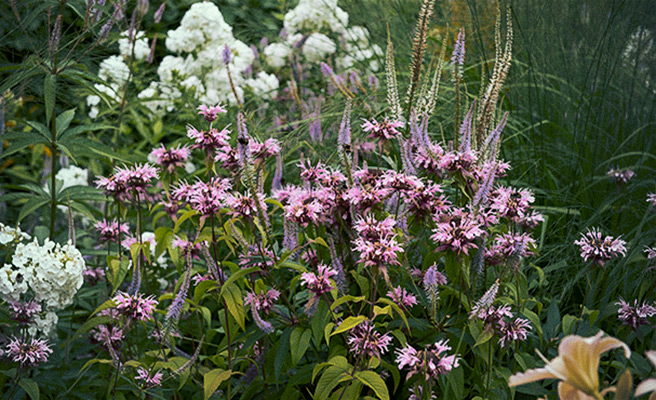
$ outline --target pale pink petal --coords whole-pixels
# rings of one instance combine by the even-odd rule
[[[642,395],[646,393],[653,392],[656,394],[656,379],[647,379],[638,385],[636,389],[635,394],[634,396],[637,397]],[[653,394],[652,397],[654,396]]]
[[[512,387],[520,385],[545,379],[558,379],[558,377],[551,372],[544,368],[539,368],[535,369],[529,370],[523,373],[518,373],[510,377],[508,383],[509,387]]]

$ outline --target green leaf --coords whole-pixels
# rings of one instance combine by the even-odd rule
[[[217,284],[216,281],[212,280],[207,280],[199,283],[194,290],[194,300],[196,303],[200,303],[203,297],[207,291],[211,288],[215,288]]]
[[[21,378],[18,383],[21,388],[25,390],[25,391],[32,400],[39,400],[40,396],[38,384],[34,381],[26,378]]]
[[[215,369],[206,373],[203,378],[204,382],[204,400],[209,399],[223,382],[230,378],[232,374],[232,370]]]
[[[284,330],[282,335],[280,339],[278,348],[274,362],[274,372],[276,383],[278,383],[280,374],[282,370],[286,360],[289,353],[290,343],[290,338],[292,330],[292,327],[289,327]]]
[[[366,296],[356,296],[346,295],[341,297],[336,300],[331,304],[330,309],[333,311],[340,305],[346,302],[360,302],[364,300]]]
[[[389,400],[389,394],[388,389],[383,380],[378,374],[372,371],[360,371],[355,374],[355,378],[356,378],[366,385],[370,387],[375,393],[378,398],[382,400]]]
[[[96,327],[100,325],[105,325],[115,321],[115,318],[105,315],[103,316],[93,317],[87,321],[76,331],[76,335],[81,335]],[[112,301],[111,299],[107,301]]]
[[[472,347],[476,347],[485,343],[489,341],[494,335],[494,331],[491,329],[488,329],[481,331],[476,340],[476,344]]]
[[[231,284],[222,286],[221,294],[226,303],[227,308],[240,327],[245,331],[245,313],[240,289],[236,285],[231,283]]]
[[[193,210],[187,210],[176,222],[173,231],[177,233],[182,223],[193,216],[197,215],[199,211]]]
[[[7,149],[5,150],[0,158],[5,158],[11,155],[23,150],[28,147],[37,144],[49,144],[49,141],[45,140],[44,138],[32,135],[28,135],[27,137],[12,141]]]
[[[340,333],[345,332],[357,326],[361,323],[366,320],[366,316],[357,316],[355,317],[349,317],[345,319],[331,335],[332,336]]]
[[[336,366],[331,366],[325,370],[318,381],[314,395],[315,400],[326,400],[335,387],[339,384],[343,376],[348,376],[345,370],[340,367]]]
[[[74,117],[76,109],[71,109],[64,112],[57,116],[56,121],[56,137],[59,137],[62,133],[66,131],[70,125],[70,124]]]
[[[90,315],[92,316],[106,309],[116,307],[117,304],[111,299],[108,299],[102,304],[93,311]]]
[[[221,290],[220,294],[223,295],[224,291],[228,289],[225,288],[230,285],[237,280],[253,272],[257,272],[261,271],[261,268],[257,267],[248,267],[250,268],[241,269],[230,276],[225,282],[221,289]]]
[[[290,338],[291,355],[292,363],[292,367],[296,365],[304,355],[309,345],[312,335],[311,330],[300,327],[296,327],[292,332]]]
[[[47,126],[39,122],[35,121],[31,121],[27,120],[25,124],[31,127],[49,144],[52,138],[50,130]],[[24,135],[30,135],[32,132],[20,132]]]
[[[526,309],[524,309],[523,311],[522,309],[522,314],[529,319],[538,334],[541,339],[543,334],[539,316],[534,312]]]
[[[401,318],[404,322],[408,330],[410,330],[409,324],[404,312],[396,303],[389,299],[380,297],[377,302],[381,302],[387,304],[392,307],[392,308]]]
[[[80,134],[94,131],[103,130],[116,130],[119,128],[111,125],[97,124],[87,124],[83,125],[80,125],[67,130],[58,135],[58,140],[62,140],[75,137]]]
[[[49,202],[49,200],[42,197],[37,197],[29,200],[22,208],[19,214],[17,222],[21,222],[25,217],[31,214],[38,209]]]
[[[56,91],[56,75],[51,74],[47,74],[44,80],[44,96],[46,116],[46,121],[50,122],[53,112],[54,112]]]
[[[111,274],[111,282],[113,287],[112,294],[116,291],[123,281],[127,275],[129,268],[130,261],[126,256],[120,260],[116,259],[111,260],[110,264]]]

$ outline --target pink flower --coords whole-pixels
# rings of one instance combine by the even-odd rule
[[[139,367],[137,371],[137,375],[135,376],[135,380],[139,380],[143,381],[144,388],[148,388],[156,386],[161,386],[163,374],[161,372],[157,372],[151,376],[147,370],[141,367]]]
[[[404,289],[399,286],[386,293],[388,297],[389,297],[397,303],[402,305],[407,308],[409,308],[417,304],[417,300],[415,296],[409,293]]]
[[[112,300],[116,303],[116,308],[120,313],[128,318],[132,318],[137,320],[144,321],[152,319],[152,315],[158,303],[154,296],[152,295],[145,297],[141,294],[130,295],[119,291]]]
[[[287,200],[280,200],[288,204],[284,206],[285,218],[290,221],[300,225],[306,227],[310,224],[318,224],[325,216],[325,212],[324,207],[318,196],[316,196],[319,192],[297,188],[295,188],[285,193]]]
[[[28,343],[27,339],[22,340],[16,337],[12,337],[6,347],[5,355],[13,360],[12,361],[20,363],[22,365],[28,365],[33,366],[37,364],[47,362],[49,355],[53,353],[48,344],[45,340],[37,339],[33,339]]]
[[[307,160],[307,167],[303,161],[298,165],[301,169],[301,173],[300,176],[302,180],[309,182],[319,182],[323,180],[325,176],[329,174],[328,170],[320,161],[314,166]]]
[[[158,178],[158,172],[156,168],[146,163],[147,164],[136,164],[131,167],[123,166],[116,169],[114,176],[118,182],[122,182],[128,191],[134,190],[140,194],[144,194],[146,188],[152,186],[151,181]]]
[[[161,147],[153,149],[150,154],[150,157],[155,160],[156,164],[164,168],[170,174],[172,174],[176,168],[184,167],[185,163],[189,158],[190,154],[190,150],[185,146],[181,147],[179,144],[176,148],[172,148],[168,150],[162,144]]]
[[[105,276],[105,272],[103,268],[99,267],[93,268],[88,266],[83,270],[82,274],[84,278],[85,282],[90,283],[88,284],[95,285]]]
[[[476,155],[471,149],[463,152],[455,151],[450,151],[444,154],[440,159],[439,164],[439,168],[447,171],[450,175],[457,174],[467,177],[473,177],[475,172],[475,167],[477,159]]]
[[[632,179],[635,174],[635,172],[629,169],[624,170],[614,169],[610,169],[607,173],[611,180],[620,185],[626,184]]]
[[[392,217],[387,217],[382,221],[377,220],[373,214],[369,214],[364,217],[357,217],[353,228],[357,231],[361,238],[374,241],[384,237],[392,236],[395,233],[393,229],[397,222]]]
[[[407,366],[410,370],[406,378],[406,380],[416,373],[425,373],[426,379],[437,379],[441,375],[445,375],[460,364],[457,355],[446,355],[445,353],[451,350],[451,347],[447,345],[448,341],[443,340],[428,346],[423,350],[418,351],[409,345],[404,348],[396,350],[397,357],[396,360],[399,370]]]
[[[493,265],[497,265],[506,261],[512,258],[518,259],[534,255],[532,250],[536,245],[535,240],[527,233],[518,234],[506,233],[495,238],[494,243],[491,248],[485,250],[485,259]]]
[[[527,338],[528,331],[532,329],[532,328],[528,320],[520,318],[516,318],[507,323],[506,321],[501,319],[499,329],[501,337],[499,342],[503,348],[508,344],[514,341],[525,341]]]
[[[637,300],[634,300],[633,306],[629,305],[630,304],[620,298],[615,304],[620,306],[618,313],[618,318],[623,324],[631,327],[636,331],[640,325],[648,325],[649,323],[648,319],[656,314],[656,307],[643,302],[641,306],[638,306]]]
[[[228,143],[230,131],[226,128],[220,131],[214,128],[211,128],[207,131],[199,131],[191,125],[187,125],[187,136],[194,141],[192,148],[204,150],[209,155],[216,150],[229,145]]]
[[[470,214],[460,209],[455,209],[452,213],[438,216],[437,228],[432,230],[434,234],[430,237],[439,245],[435,251],[442,251],[447,250],[454,251],[459,254],[468,254],[469,249],[474,248],[478,248],[474,241],[485,234],[477,220]]]
[[[624,256],[627,250],[625,246],[626,242],[618,238],[616,239],[611,236],[607,236],[602,239],[602,235],[598,228],[591,228],[586,234],[581,234],[581,238],[573,243],[580,245],[581,256],[585,261],[592,260],[592,262],[604,266],[605,262],[617,258],[620,254]]]
[[[247,293],[244,303],[245,305],[249,305],[260,311],[262,311],[266,314],[268,314],[273,305],[275,301],[277,301],[280,295],[279,291],[275,289],[271,289],[267,291],[260,291],[257,295],[255,292],[251,292]]]
[[[33,300],[23,302],[19,302],[9,301],[8,305],[13,319],[20,324],[26,324],[32,322],[35,316],[41,312],[42,308],[40,304]]]
[[[357,262],[363,262],[365,266],[373,266],[382,267],[386,265],[399,265],[397,254],[397,252],[404,252],[403,248],[399,246],[394,235],[390,235],[372,241],[359,237],[352,243],[356,246],[352,249],[360,253],[360,258]]]
[[[380,358],[381,354],[385,353],[392,339],[388,332],[381,335],[380,333],[374,330],[373,322],[366,320],[351,330],[346,343],[348,343],[352,352],[357,355],[362,353],[370,357],[375,357]]]
[[[311,292],[316,296],[320,296],[321,294],[329,292],[336,288],[330,281],[330,277],[337,275],[337,273],[334,269],[323,264],[319,264],[317,267],[317,273],[307,272],[302,274],[300,279],[303,285],[306,285]]]
[[[119,237],[121,236],[125,237],[129,235],[129,225],[126,223],[122,223],[119,228],[119,223],[115,220],[108,222],[104,219],[96,223],[94,227],[99,234],[100,235],[99,240],[100,243],[105,243],[109,241],[117,243],[119,241]]]
[[[172,243],[172,247],[179,249],[180,255],[184,260],[190,252],[193,259],[199,259],[200,255],[202,251],[202,244],[198,243],[194,244],[194,243],[187,240],[176,237]]]
[[[217,177],[212,177],[208,183],[199,180],[193,185],[187,188],[180,186],[174,195],[180,194],[180,197],[187,195],[186,199],[192,208],[197,211],[203,216],[207,217],[214,214],[218,213],[223,207],[228,191],[231,187],[229,179],[221,179]]]
[[[264,143],[259,143],[253,140],[249,143],[249,147],[250,153],[256,160],[264,160],[280,153],[281,148],[278,140],[272,138],[268,138]]]
[[[646,201],[652,205],[652,206],[656,206],[656,193],[649,193],[647,196],[647,197]]]
[[[197,110],[199,110],[198,114],[202,114],[206,121],[210,123],[217,119],[218,113],[226,113],[226,110],[219,104],[214,106],[203,105],[198,106]]]
[[[439,144],[429,143],[424,146],[419,146],[414,157],[414,162],[416,166],[428,172],[435,173],[441,172],[442,158],[444,155],[444,150]]]
[[[442,194],[442,190],[440,186],[436,184],[432,184],[405,193],[405,202],[408,206],[408,213],[415,216],[415,220],[419,219],[426,215],[433,214],[446,214],[450,209],[452,204],[446,196]]]
[[[504,217],[517,221],[525,217],[535,199],[533,193],[527,189],[518,189],[511,187],[504,187],[500,186],[491,193],[491,209],[495,211],[499,214],[499,217]]]
[[[381,140],[389,140],[395,137],[401,133],[395,129],[405,126],[402,121],[395,121],[385,118],[381,123],[377,122],[374,118],[370,121],[365,119],[363,124],[361,126],[364,132],[369,132],[368,138],[373,138]]]
[[[258,215],[258,206],[257,202],[259,202],[259,206],[262,210],[264,219],[267,218],[266,212],[267,210],[267,206],[265,202],[265,196],[259,192],[252,196],[248,191],[245,195],[240,193],[234,194],[227,194],[224,201],[229,210],[229,214],[237,217],[252,218]]]

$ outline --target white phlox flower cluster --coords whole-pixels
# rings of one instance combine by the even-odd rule
[[[107,97],[111,101],[118,102],[120,99],[120,92],[128,78],[130,73],[129,67],[124,61],[123,56],[117,55],[113,55],[102,61],[99,68],[98,77],[104,81],[104,85],[99,83],[94,84],[94,88]],[[87,106],[90,107],[89,115],[93,120],[99,115],[99,105],[101,101],[101,97],[97,95],[91,95],[87,97]]]
[[[337,0],[300,0],[299,4],[284,16],[284,38],[282,42],[275,42],[268,45],[263,51],[263,57],[267,64],[274,68],[281,68],[289,63],[289,57],[297,46],[307,62],[314,63],[325,61],[327,57],[333,54],[337,55],[336,67],[340,70],[346,70],[352,68],[361,62],[369,62],[368,67],[374,71],[379,70],[378,62],[371,59],[384,53],[378,45],[369,43],[369,33],[366,28],[359,26],[348,28],[349,15],[337,5]]]
[[[6,245],[10,243],[18,242],[24,239],[29,240],[31,236],[21,231],[19,227],[13,228],[4,224],[0,222],[0,245]]]
[[[78,167],[74,165],[70,165],[70,166],[60,169],[55,176],[56,180],[62,181],[62,190],[74,186],[88,186],[88,170]]]
[[[121,37],[118,41],[120,54],[124,57],[127,58],[134,56],[135,60],[145,60],[150,52],[150,47],[144,31],[139,31],[131,36],[129,31],[121,32]]]
[[[240,101],[244,101],[244,89],[251,88],[256,96],[266,99],[272,98],[277,94],[278,82],[276,76],[260,73],[254,78],[248,78],[256,55],[249,46],[233,36],[231,26],[226,23],[218,7],[210,2],[194,3],[184,16],[179,27],[168,32],[166,46],[169,51],[175,54],[164,57],[158,68],[159,82],[154,82],[137,96],[143,100],[154,99],[143,102],[154,113],[161,116],[172,110],[173,100],[180,97],[182,90],[190,91],[201,104],[217,104],[226,101],[231,104],[237,104],[236,93]],[[223,54],[226,44],[230,50],[230,61],[227,69],[224,64]],[[235,88],[233,93],[228,74],[228,68]]]
[[[85,263],[81,254],[70,242],[62,246],[47,239],[41,246],[35,238],[32,242],[18,244],[13,255],[11,264],[5,264],[0,270],[0,297],[7,301],[18,301],[21,295],[27,293],[28,289],[32,292],[34,300],[43,304],[46,312],[45,316],[37,318],[31,329],[35,332],[40,331],[47,335],[57,321],[56,311],[64,308],[72,303],[74,296],[83,283],[83,277],[82,273],[85,267]]]
[[[376,44],[370,43],[368,30],[360,26],[354,26],[349,28],[345,31],[343,36],[345,44],[345,54],[337,59],[337,68],[341,70],[347,70],[355,66],[359,63],[368,62],[368,68],[374,72],[379,70],[379,63],[377,58],[384,55],[382,48]]]

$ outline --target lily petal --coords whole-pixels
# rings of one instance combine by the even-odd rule
[[[647,379],[638,385],[635,392],[634,396],[637,397],[650,392],[656,392],[656,379]]]
[[[510,377],[508,383],[509,387],[513,387],[527,383],[538,381],[544,379],[558,379],[558,377],[551,372],[545,368],[530,369],[523,373],[518,373]]]

